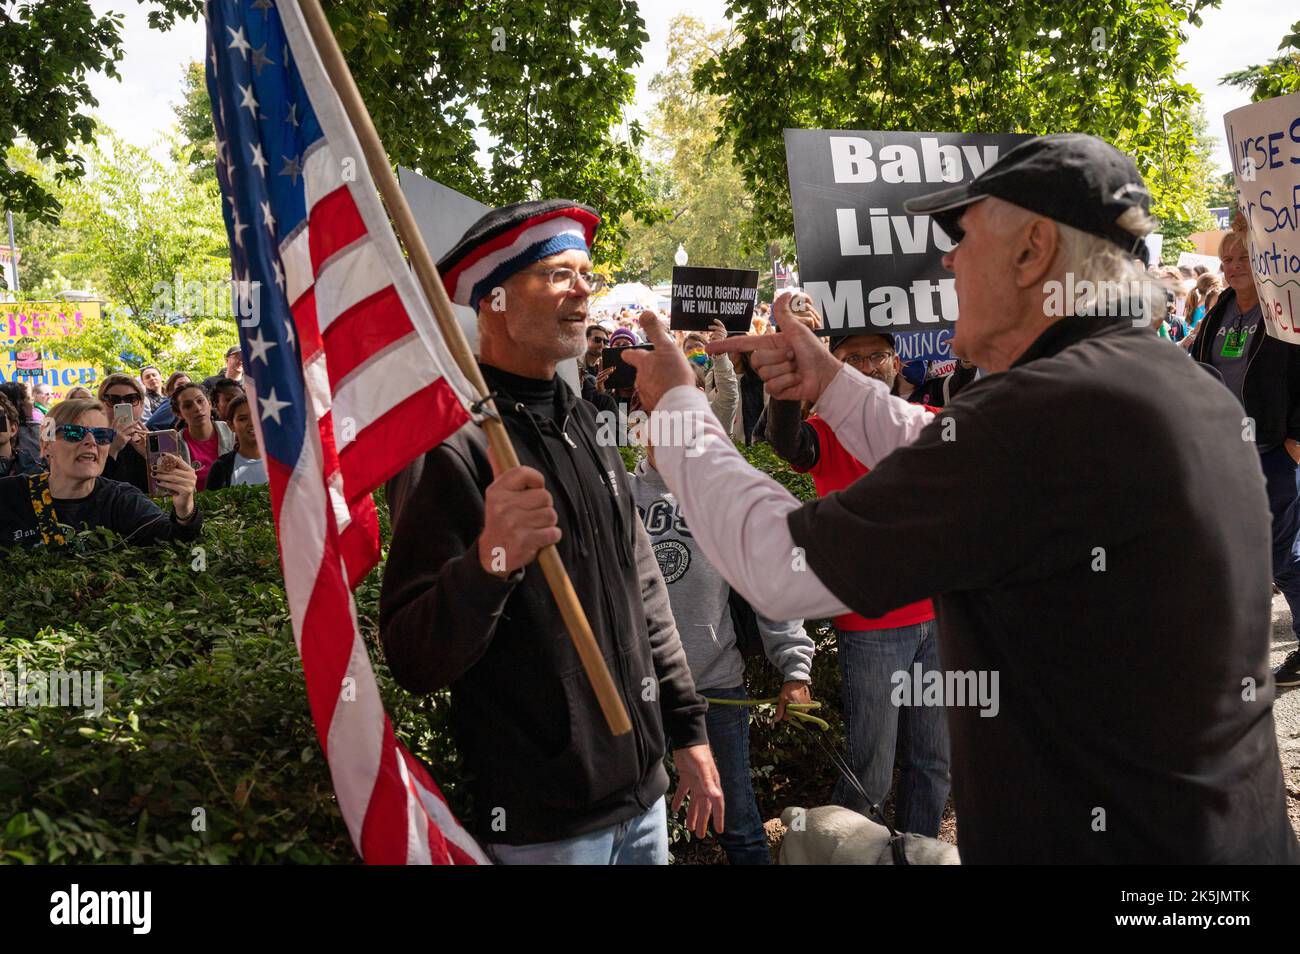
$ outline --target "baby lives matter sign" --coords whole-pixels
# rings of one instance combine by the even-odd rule
[[[672,290],[670,328],[674,330],[706,330],[714,320],[721,320],[729,332],[749,332],[755,306],[759,274],[757,270],[682,266],[674,266],[672,274]]]
[[[1225,115],[1226,135],[1232,157],[1238,207],[1248,222],[1249,254],[1268,334],[1293,344],[1300,344],[1300,208],[1300,93],[1294,93],[1239,108]]]
[[[1014,146],[1031,137],[1017,134],[973,134],[785,129],[784,134],[801,284],[825,319],[824,335],[846,331],[931,332],[950,327],[959,317],[953,276],[942,265],[942,256],[954,247],[950,239],[929,216],[908,216],[902,207],[906,200],[974,179]]]

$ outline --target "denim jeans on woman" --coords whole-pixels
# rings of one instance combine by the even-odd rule
[[[894,673],[904,672],[911,681],[914,664],[920,663],[924,672],[940,669],[934,620],[894,629],[862,631],[837,630],[838,655],[842,674],[844,711],[850,755],[849,765],[873,804],[883,805],[891,785],[896,754],[901,774],[896,798],[893,824],[898,830],[936,837],[949,790],[949,743],[946,712],[942,706],[895,706],[891,698],[895,684]],[[838,779],[831,801],[869,816],[868,804],[845,778]]]

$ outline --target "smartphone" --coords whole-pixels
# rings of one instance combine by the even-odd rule
[[[113,426],[120,432],[132,423],[134,418],[132,405],[125,403],[113,405]]]
[[[605,382],[605,389],[610,390],[633,387],[635,383],[636,372],[634,367],[623,361],[622,353],[628,350],[653,350],[654,345],[648,344],[613,348],[604,348],[602,355],[602,368],[607,369],[612,367],[616,369]]]
[[[161,430],[149,433],[147,440],[147,455],[149,490],[150,496],[168,496],[167,492],[157,487],[155,481],[155,471],[162,454],[173,454],[184,459],[179,449],[179,436],[176,430]]]

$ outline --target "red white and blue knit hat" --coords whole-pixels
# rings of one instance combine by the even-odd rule
[[[477,311],[479,301],[516,272],[542,259],[570,249],[589,251],[601,218],[594,209],[571,200],[554,199],[516,203],[489,211],[467,230],[455,247],[440,260],[437,266],[452,300]]]

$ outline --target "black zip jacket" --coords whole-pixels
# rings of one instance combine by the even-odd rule
[[[634,726],[630,734],[612,737],[540,568],[534,562],[505,581],[484,571],[476,544],[483,525],[485,488],[494,480],[482,429],[468,426],[424,457],[418,472],[402,475],[400,495],[390,485],[395,527],[381,593],[380,628],[387,663],[399,685],[421,694],[451,685],[453,730],[475,795],[474,830],[484,841],[513,844],[553,841],[591,832],[641,814],[666,792],[665,725],[678,746],[706,743],[703,701],[696,692],[672,616],[666,588],[632,500],[627,475],[616,448],[597,446],[594,410],[561,383],[531,381],[482,366],[521,462],[544,473],[563,535],[558,549]],[[515,397],[551,389],[550,407],[524,406]]]
[[[1246,415],[1254,420],[1256,445],[1262,453],[1282,444],[1287,437],[1300,441],[1300,346],[1291,345],[1267,334],[1261,326],[1260,332],[1252,336],[1242,388],[1243,399]],[[1190,352],[1196,360],[1209,364],[1212,347],[1227,310],[1228,304],[1235,299],[1235,292],[1227,287],[1200,325]]]

